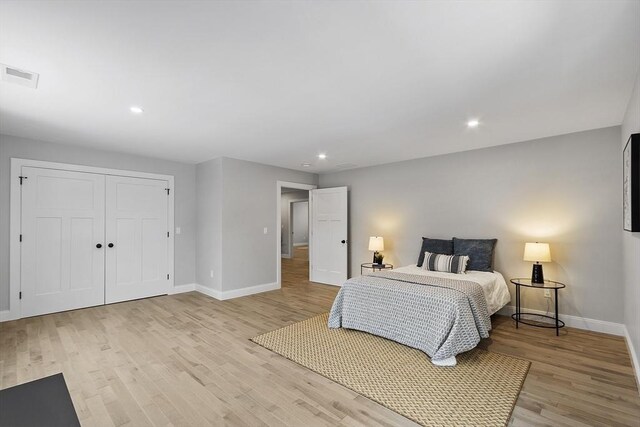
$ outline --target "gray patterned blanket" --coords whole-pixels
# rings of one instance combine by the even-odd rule
[[[420,350],[430,356],[433,361],[443,360],[475,348],[481,338],[487,338],[491,329],[491,322],[482,288],[479,284],[469,281],[416,275],[390,271],[385,271],[349,279],[341,288],[333,304],[329,317],[328,325],[331,329],[340,327],[359,330],[383,337]]]

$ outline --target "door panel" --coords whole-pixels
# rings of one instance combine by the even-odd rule
[[[94,221],[90,218],[71,218],[71,231],[70,262],[74,267],[70,269],[69,285],[71,289],[86,289],[87,284],[91,283],[91,278],[94,269],[93,260],[95,245],[93,235]],[[86,249],[91,247],[91,251]]]
[[[166,265],[160,266],[161,259],[156,255],[156,249],[166,243],[167,239],[164,233],[158,233],[157,230],[166,230],[166,222],[160,225],[158,219],[153,219],[147,218],[142,220],[141,241],[141,252],[142,260],[141,264],[142,270],[141,275],[144,282],[160,280],[162,275],[161,270],[166,274]]]
[[[110,247],[109,257],[115,257],[115,270],[116,282],[120,285],[133,283],[140,277],[136,268],[140,266],[136,261],[135,257],[136,251],[135,244],[136,240],[135,237],[135,226],[136,220],[132,218],[115,218],[116,236],[115,240],[111,240],[109,232],[107,241],[115,244],[115,249]],[[106,275],[110,275],[114,272],[110,268]]]
[[[106,302],[110,303],[164,294],[168,294],[170,281],[167,277],[168,272],[168,199],[166,191],[168,185],[167,181],[113,176],[108,176],[106,183],[107,205],[106,209],[107,227],[106,242],[114,246],[106,249]]]
[[[37,279],[35,289],[35,296],[45,295],[60,292],[62,288],[62,237],[62,217],[54,218],[45,218],[36,217],[36,233],[32,234],[25,230],[24,236],[26,243],[26,235],[28,235],[36,240],[36,256],[35,265],[37,273]]]
[[[22,174],[27,177],[22,186],[22,225],[21,268],[22,316],[25,317],[97,305],[104,303],[104,248],[98,249],[96,244],[104,244],[104,223],[105,180],[103,175],[28,167],[22,167]]]
[[[347,221],[348,217],[347,192],[346,187],[311,190],[312,227],[311,252],[312,259],[310,273],[311,281],[341,286],[347,280],[348,254],[347,247],[348,226]]]

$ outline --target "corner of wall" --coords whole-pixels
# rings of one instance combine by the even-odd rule
[[[636,376],[636,381],[640,389],[640,363],[637,358],[640,351],[640,313],[638,309],[640,302],[640,268],[638,262],[640,258],[640,233],[633,233],[622,231],[623,278],[624,286],[624,319],[626,339]],[[635,81],[621,127],[621,155],[630,135],[640,132],[640,68]]]
[[[196,288],[201,287],[206,291],[219,292],[221,285],[221,225],[221,193],[222,183],[221,158],[216,158],[196,165],[196,192],[197,198],[196,205],[196,221],[197,225],[196,242]],[[214,274],[210,275],[212,270]]]

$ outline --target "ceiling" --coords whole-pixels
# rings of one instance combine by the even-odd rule
[[[38,89],[0,82],[0,133],[195,163],[222,156],[320,173],[473,149],[620,124],[640,65],[640,1],[461,1],[457,2],[267,1],[121,1],[1,1],[0,6],[0,62],[41,74]],[[129,111],[131,105],[141,105],[145,113],[136,116]],[[467,130],[466,121],[477,117],[480,127]],[[326,152],[326,161],[316,158]]]

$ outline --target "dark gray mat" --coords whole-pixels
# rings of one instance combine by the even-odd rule
[[[71,398],[62,373],[54,375],[9,388],[0,391],[0,427],[38,427],[42,426],[51,427],[67,427],[80,426]]]

